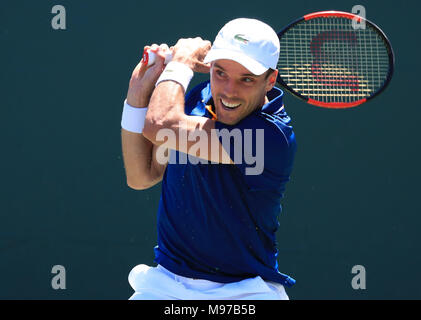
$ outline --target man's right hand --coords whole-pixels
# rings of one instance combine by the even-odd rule
[[[205,57],[211,47],[211,42],[203,39],[199,37],[196,38],[180,39],[173,48],[172,53],[173,53],[173,57],[172,61],[180,62],[185,64],[189,67],[195,72],[204,73],[209,73],[210,67],[209,65],[202,63]]]
[[[166,44],[162,44],[159,46],[155,44],[151,46],[145,46],[145,50],[150,50],[156,54],[156,59],[154,64],[149,67],[143,63],[142,59],[133,71],[130,81],[127,96],[127,103],[132,106],[140,108],[148,106],[150,98],[155,87],[156,82],[164,69],[165,54],[170,50]]]

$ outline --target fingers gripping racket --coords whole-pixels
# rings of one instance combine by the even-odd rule
[[[325,11],[305,15],[290,24],[278,33],[280,44],[280,55],[277,66],[278,72],[277,82],[294,95],[310,104],[327,108],[347,108],[359,105],[379,95],[387,86],[392,78],[394,67],[394,57],[393,50],[389,41],[381,29],[371,22],[354,14],[337,11]],[[155,60],[156,55],[151,51],[145,50],[143,57],[144,63],[151,65]],[[165,63],[169,62],[173,56],[168,53]]]

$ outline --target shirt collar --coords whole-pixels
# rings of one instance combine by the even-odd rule
[[[267,95],[269,102],[262,106],[261,111],[267,113],[272,114],[278,111],[283,105],[283,96],[284,94],[282,90],[276,87],[272,87],[274,88],[268,92]]]

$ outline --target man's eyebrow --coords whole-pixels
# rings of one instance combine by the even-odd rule
[[[225,71],[225,69],[215,62],[214,61],[214,66],[224,71]]]
[[[246,74],[242,74],[241,76],[246,77],[259,77],[259,76],[252,73],[244,73]],[[223,71],[225,71],[225,69],[215,62],[214,61],[214,66]]]

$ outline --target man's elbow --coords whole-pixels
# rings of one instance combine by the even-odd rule
[[[134,190],[140,191],[141,190],[146,190],[153,186],[153,184],[152,183],[148,183],[144,181],[136,181],[132,179],[127,179],[126,181],[129,188],[133,189]]]
[[[142,133],[144,137],[156,145],[161,145],[164,141],[164,137],[168,137],[168,130],[174,130],[174,124],[178,121],[173,118],[159,119],[155,119],[146,117],[144,127]]]

